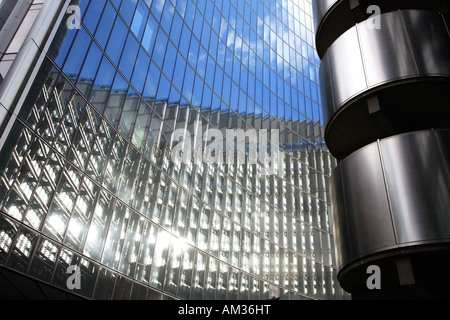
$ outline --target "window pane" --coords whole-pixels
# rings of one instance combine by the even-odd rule
[[[116,14],[116,12],[112,6],[108,1],[107,3],[100,21],[99,26],[95,34],[95,38],[98,42],[101,47],[104,49],[112,29],[115,20]]]
[[[153,46],[155,39],[156,32],[157,28],[156,27],[156,23],[153,18],[152,16],[149,16],[146,26],[141,45],[147,50],[147,52],[151,54],[153,50]]]
[[[148,73],[148,69],[150,64],[150,59],[146,52],[142,49],[140,49],[133,75],[131,81],[132,85],[136,88],[137,92],[141,93],[142,94],[144,88],[146,77]]]
[[[38,239],[36,234],[25,229],[23,229],[18,232],[16,241],[15,246],[11,252],[8,261],[7,266],[12,269],[16,270],[22,273],[26,273],[29,264],[32,257],[32,254],[37,243]]]
[[[167,232],[163,230],[159,230],[153,259],[153,264],[151,274],[150,283],[154,288],[162,289],[162,285],[165,272],[165,268],[167,261],[167,255],[169,246],[170,236]]]
[[[148,15],[148,9],[145,4],[141,1],[140,0],[137,8],[131,25],[131,29],[132,31],[138,39],[141,39],[145,29],[145,25]]]
[[[126,79],[131,79],[131,75],[135,66],[135,62],[138,54],[139,46],[139,45],[133,35],[130,33],[128,36],[123,53],[121,57],[119,68],[122,72]]]
[[[82,27],[78,32],[76,37],[72,48],[68,56],[65,64],[63,70],[65,74],[71,78],[76,79],[81,70],[81,66],[88,50],[90,44],[92,40],[85,30]]]
[[[106,50],[106,52],[113,62],[113,63],[117,65],[121,55],[128,32],[126,27],[123,22],[120,18],[116,18],[116,20],[112,31],[112,35],[109,40]]]
[[[105,0],[100,0],[98,1],[91,1],[86,13],[83,18],[83,20],[88,29],[91,33],[94,33],[98,22],[102,13],[103,9],[105,5]]]

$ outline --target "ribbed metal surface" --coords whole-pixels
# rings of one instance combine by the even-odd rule
[[[385,123],[378,121],[368,108],[367,99],[370,95],[379,94],[381,110],[396,116],[404,113],[421,122],[425,119],[423,114],[427,113],[430,120],[425,127],[434,127],[445,118],[450,119],[450,111],[447,107],[450,103],[450,92],[441,88],[450,86],[450,36],[442,15],[431,11],[408,10],[387,13],[380,15],[381,29],[370,29],[370,21],[365,21],[350,29],[335,41],[324,56],[321,67],[322,98],[327,125],[326,140],[331,152],[338,157],[346,156],[358,148],[374,141],[378,138],[407,131],[403,126],[387,127]],[[347,143],[345,147],[341,145],[345,139],[339,134],[345,130],[344,136],[359,135],[362,141]],[[392,100],[394,87],[398,87],[395,95],[418,96],[413,99]],[[434,96],[433,108],[425,107],[422,97]],[[389,122],[392,122],[392,115],[387,115]],[[430,80],[436,80],[435,84],[430,85]],[[335,140],[337,131],[340,139]],[[359,127],[364,122],[364,128]]]
[[[337,260],[340,269],[357,260],[375,253],[404,247],[443,242],[450,242],[450,177],[448,171],[450,164],[450,130],[435,131],[427,130],[394,136],[366,146],[343,160],[332,175],[331,184],[333,197],[333,215],[336,232]]]
[[[356,24],[374,16],[374,14],[391,12],[399,10],[407,10],[411,9],[426,10],[431,10],[437,12],[443,12],[448,11],[449,0],[398,0],[394,1],[390,0],[317,0],[313,2],[313,10],[315,19],[316,41],[316,46],[319,57],[323,57],[326,51],[338,37]]]
[[[322,61],[320,70],[321,92],[326,127],[325,138],[328,149],[341,162],[331,176],[332,210],[340,285],[356,296],[391,297],[449,297],[448,290],[441,282],[450,281],[447,275],[450,264],[450,21],[450,0],[419,1],[351,0],[316,0],[314,6],[317,52]],[[368,265],[376,265],[383,270],[383,290],[375,293],[366,286]]]
[[[329,81],[332,96],[325,101],[328,118],[347,102],[359,94],[380,85],[408,78],[421,78],[425,76],[437,76],[450,77],[450,37],[447,31],[442,15],[425,11],[402,11],[384,14],[380,16],[382,28],[378,30],[372,30],[368,28],[369,23],[366,21],[351,29],[341,36],[330,48],[324,58],[321,67],[323,69],[322,73],[330,76],[323,79],[326,86]]]

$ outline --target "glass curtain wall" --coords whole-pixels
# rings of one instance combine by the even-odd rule
[[[328,180],[335,161],[324,146],[321,108],[318,85],[318,59],[314,51],[311,0],[286,1],[238,0],[82,0],[71,3],[78,9],[68,13],[61,24],[2,152],[0,192],[0,264],[66,290],[69,266],[77,266],[81,272],[81,288],[72,288],[73,293],[92,299],[271,299],[342,299],[345,295],[336,280],[333,233],[331,228]],[[197,136],[224,129],[256,130],[260,138],[263,129],[279,132],[280,159],[277,174],[262,175],[265,163],[250,161],[250,144],[238,144],[225,138],[225,145],[244,149],[244,160],[232,164],[195,161],[196,152],[207,147],[212,141],[195,140],[189,146],[194,153],[183,163],[174,162],[172,150],[179,144],[190,140],[174,134],[180,129]],[[267,152],[259,147],[258,154]]]

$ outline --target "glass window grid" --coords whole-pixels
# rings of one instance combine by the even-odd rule
[[[275,223],[274,225],[276,225]]]
[[[311,50],[311,52],[314,52],[314,50]]]

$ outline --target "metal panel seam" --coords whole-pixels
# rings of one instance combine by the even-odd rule
[[[414,63],[416,74],[420,76],[422,74],[419,68],[416,57],[413,47],[411,43],[410,33],[408,31],[404,17],[404,14],[402,10],[398,10],[399,18],[402,26],[402,30],[409,48]]]
[[[449,38],[450,38],[450,26],[448,25],[446,20],[444,14],[440,14],[443,21],[444,25],[446,28]]]
[[[450,182],[450,164],[445,161],[445,158],[444,153],[442,147],[441,139],[439,138],[436,130],[434,129],[430,130],[432,131],[434,139],[437,145],[437,147],[441,161],[442,164],[447,174],[447,181]]]
[[[384,164],[385,162],[382,149],[381,142],[379,139],[377,142],[377,146],[379,154],[380,163],[383,176],[383,181],[385,186],[385,190],[387,199],[387,202],[389,209],[393,230],[395,241],[398,247],[399,243],[397,234],[397,230],[395,220],[393,215],[393,211],[391,203],[389,188],[386,173]]]
[[[366,85],[366,87],[363,91],[356,94],[355,96],[359,95],[366,92],[368,90],[369,86],[368,77],[366,67],[366,63],[364,55],[363,48],[361,43],[360,34],[359,30],[360,24],[356,24],[355,29],[356,27],[356,32],[359,49],[362,63],[362,68],[363,68]]]

